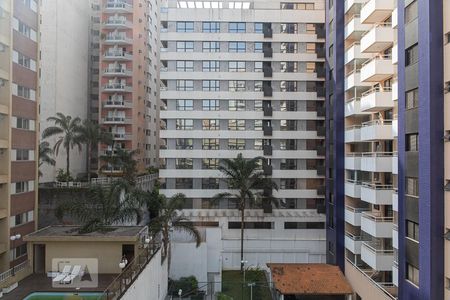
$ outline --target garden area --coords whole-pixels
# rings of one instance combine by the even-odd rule
[[[262,270],[245,270],[245,284],[243,284],[244,278],[243,274],[239,271],[222,271],[222,293],[218,296],[217,300],[248,300],[252,299],[257,300],[270,300],[272,299],[269,286],[264,273]],[[248,284],[254,284],[253,289]],[[251,297],[251,291],[252,290],[253,294]]]

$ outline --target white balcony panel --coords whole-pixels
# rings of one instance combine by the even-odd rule
[[[356,10],[356,9],[358,6],[358,4],[362,4],[365,3],[366,0],[345,0],[344,7],[345,13]]]
[[[362,112],[374,112],[386,110],[394,107],[394,103],[392,100],[392,93],[391,89],[385,88],[387,89],[381,90],[378,88],[374,88],[362,94],[360,107]]]
[[[355,254],[359,254],[361,253],[361,249],[362,241],[357,238],[358,237],[353,237],[346,234],[345,239],[345,247],[350,251]]]
[[[398,82],[396,81],[395,80],[392,84],[392,99],[393,101],[397,101],[398,99]]]
[[[393,248],[398,249],[399,249],[398,236],[398,228],[395,226],[393,226],[392,241]]]
[[[346,195],[353,198],[360,198],[361,196],[361,185],[360,183],[355,181],[347,180],[345,183],[345,195]]]
[[[361,187],[361,200],[376,205],[392,205],[392,201],[393,187],[391,186],[381,185],[365,184],[363,183]]]
[[[392,157],[392,173],[394,174],[398,174],[398,155],[394,154]]]
[[[392,46],[394,39],[394,30],[390,23],[383,23],[376,26],[371,29],[362,36],[361,41],[361,52],[366,53],[379,53]]]
[[[393,261],[394,257],[393,250],[379,250],[373,247],[369,244],[363,241],[361,248],[361,259],[365,262],[375,270],[380,271],[391,271],[392,269]]]
[[[374,153],[363,153],[361,160],[361,170],[371,172],[392,172],[392,158],[393,152],[376,152]]]
[[[367,31],[373,26],[371,25],[365,24],[361,24],[360,19],[359,17],[353,17],[345,26],[344,33],[345,39],[352,40],[359,40],[362,34]]]
[[[377,217],[371,214],[366,213],[362,213],[361,220],[361,229],[374,237],[381,238],[392,238],[393,218],[383,217]]]
[[[361,10],[361,22],[366,24],[381,22],[385,20],[391,16],[393,11],[395,7],[395,1],[391,0],[368,0],[363,6]]]
[[[347,91],[356,87],[370,87],[371,85],[371,83],[363,82],[361,82],[361,73],[358,71],[356,71],[346,76],[345,81],[345,91]]]
[[[399,64],[398,63],[398,45],[399,44],[395,43],[392,48],[392,63],[395,65]]]
[[[369,209],[363,208],[356,208],[346,205],[345,210],[345,221],[350,224],[354,226],[360,226],[361,224],[361,213],[368,210]]]
[[[345,142],[348,143],[357,142],[361,140],[361,128],[359,127],[350,127],[345,130]]]
[[[394,285],[398,287],[398,265],[394,263],[392,267],[392,281]]]
[[[398,24],[398,10],[396,7],[392,12],[392,28],[397,28]]]
[[[221,189],[207,189],[209,190],[201,189],[164,189],[160,191],[166,196],[170,197],[178,193],[183,193],[186,197],[191,198],[199,198],[197,197],[211,198],[218,194],[218,193],[229,192],[229,190]],[[281,190],[273,192],[274,197],[279,198],[296,198],[300,197],[305,198],[315,198],[319,197],[316,190],[302,190]]]
[[[361,74],[360,78],[361,82],[379,82],[387,79],[393,76],[394,72],[394,67],[392,63],[392,58],[389,56],[384,56],[382,57],[377,57],[363,64],[361,70]]]
[[[396,119],[394,120],[392,120],[392,136],[393,138],[398,137],[398,120]]]
[[[393,192],[392,197],[392,207],[393,211],[397,211],[398,213],[398,194],[397,192]]]
[[[345,117],[354,116],[360,115],[369,114],[369,112],[362,112],[360,108],[360,98],[354,98],[352,99],[347,101],[345,105]]]
[[[375,122],[371,122],[363,123],[363,126],[361,128],[360,138],[362,141],[385,140],[389,140],[393,139],[392,134],[392,124],[390,121],[386,121],[382,122],[374,121]]]
[[[344,63],[347,64],[354,61],[356,59],[368,59],[372,58],[372,54],[370,53],[361,53],[360,44],[358,43],[354,43],[351,47],[346,50],[345,54]]]
[[[345,160],[345,169],[352,170],[361,170],[361,155],[359,154],[354,154],[350,155],[346,155]]]

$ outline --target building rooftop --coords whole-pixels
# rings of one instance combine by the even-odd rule
[[[275,289],[284,295],[345,295],[352,294],[353,290],[340,269],[336,266],[325,264],[275,264],[267,264],[271,271],[271,274]]]

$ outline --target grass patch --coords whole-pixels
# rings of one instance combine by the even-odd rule
[[[222,271],[222,293],[227,296],[234,300],[250,300],[250,288],[247,283],[255,282],[256,284],[253,288],[253,300],[272,300],[269,287],[265,276],[263,271],[259,270],[247,270],[245,273],[245,284],[243,284],[243,274],[239,271]]]

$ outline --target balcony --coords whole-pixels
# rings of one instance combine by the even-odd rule
[[[359,15],[355,15],[350,21],[349,20],[345,26],[344,33],[344,35],[345,39],[350,40],[359,40],[363,33],[369,30],[372,26],[373,25],[361,24]]]
[[[392,173],[394,174],[398,174],[398,154],[396,151],[394,154],[393,152],[392,161]]]
[[[394,72],[394,67],[392,63],[392,57],[389,55],[380,55],[382,56],[377,56],[363,63],[361,70],[361,75],[360,80],[363,82],[380,82],[389,78],[393,76]]]
[[[359,9],[359,4],[364,4],[366,0],[345,0],[344,7],[345,13],[351,12],[353,11],[357,11],[358,7]]]
[[[370,210],[370,208],[357,208],[347,205],[345,207],[345,221],[350,224],[354,226],[360,226],[361,224],[361,213]]]
[[[351,179],[347,179],[345,183],[345,195],[346,195],[353,198],[360,198],[361,194],[361,182],[356,180]]]
[[[360,70],[355,70],[346,74],[345,82],[345,91],[347,91],[356,87],[370,87],[371,85],[370,83],[362,82],[361,79],[361,75]]]
[[[361,190],[361,200],[376,205],[392,205],[392,195],[394,190],[392,185],[386,185],[370,183],[362,183]]]
[[[357,125],[353,125],[355,126],[350,126],[345,129],[345,142],[348,143],[359,142],[361,139],[361,126]]]
[[[130,70],[125,69],[118,67],[120,68],[110,68],[104,69],[103,74],[104,76],[111,77],[119,77],[128,76],[128,77],[132,76],[132,71]]]
[[[353,99],[346,100],[345,109],[345,117],[354,116],[360,115],[369,114],[368,112],[362,112],[361,109],[361,103],[360,98],[351,98]]]
[[[132,13],[133,11],[133,7],[131,4],[120,1],[116,1],[112,2],[109,2],[105,4],[104,8],[106,13]]]
[[[346,232],[345,235],[345,248],[355,254],[361,254],[362,238],[361,236],[355,236],[348,232]]]
[[[118,116],[108,116],[103,118],[102,119],[102,123],[105,124],[132,124],[132,122],[131,118],[129,118]]]
[[[397,101],[398,99],[398,82],[396,78],[394,78],[394,82],[392,84],[392,99],[393,101]]]
[[[271,117],[273,114],[273,110],[272,106],[265,106],[264,108],[263,106],[263,111],[264,117]]]
[[[117,28],[120,29],[131,29],[133,26],[132,22],[124,18],[110,18],[103,22],[103,27],[109,29]]]
[[[397,190],[394,190],[393,194],[392,192],[392,207],[393,211],[397,211],[398,213],[398,194]]]
[[[391,17],[392,13],[395,8],[395,1],[389,0],[368,0],[364,5],[361,10],[361,22],[366,24],[373,23],[381,22]]]
[[[106,108],[132,108],[132,102],[128,100],[112,99],[111,100],[107,100],[107,101],[103,103],[103,107]]]
[[[361,97],[361,111],[368,112],[373,112],[382,111],[393,108],[394,104],[392,100],[392,90],[389,86],[382,89],[379,87],[375,87],[363,93]]]
[[[132,60],[133,58],[132,54],[122,51],[108,51],[104,53],[103,60],[124,61],[122,60]]]
[[[392,238],[393,217],[385,217],[377,216],[371,213],[367,212],[363,212],[361,216],[361,229],[374,237],[381,238]]]
[[[130,140],[132,139],[132,135],[131,134],[121,133],[112,133],[112,136],[114,140]]]
[[[375,26],[363,35],[361,39],[361,52],[368,53],[379,53],[385,50],[393,45],[394,37],[394,30],[391,23],[380,23]]]
[[[264,136],[272,136],[273,132],[273,128],[270,126],[263,126],[263,132]]]
[[[398,249],[399,249],[398,238],[398,227],[399,226],[395,225],[393,227],[392,242],[393,248]]]
[[[394,261],[394,263],[392,267],[392,280],[394,285],[398,287],[399,283],[398,285],[399,280],[398,278],[399,276],[398,265],[399,264]]]
[[[104,85],[103,90],[105,92],[132,92],[132,90],[131,86],[119,83],[110,83],[112,84],[108,84]]]
[[[361,167],[361,171],[376,172],[392,172],[392,162],[393,152],[367,152],[362,154]]]
[[[132,38],[123,35],[107,34],[103,42],[106,45],[132,45],[133,42]]]
[[[271,145],[264,145],[263,148],[263,155],[267,156],[271,156],[273,151],[273,150]]]
[[[350,170],[361,170],[361,153],[347,153],[345,159],[345,169]]]
[[[345,54],[344,63],[347,64],[354,61],[354,60],[361,59],[370,59],[372,56],[372,54],[368,53],[361,53],[360,47],[360,43],[354,43],[346,50]]]
[[[393,140],[392,133],[392,120],[373,120],[363,123],[361,129],[361,141],[387,140]]]
[[[393,261],[394,257],[394,253],[393,249],[387,249],[382,246],[377,242],[363,242],[361,248],[361,259],[365,262],[375,270],[380,271],[391,271],[392,269]]]

